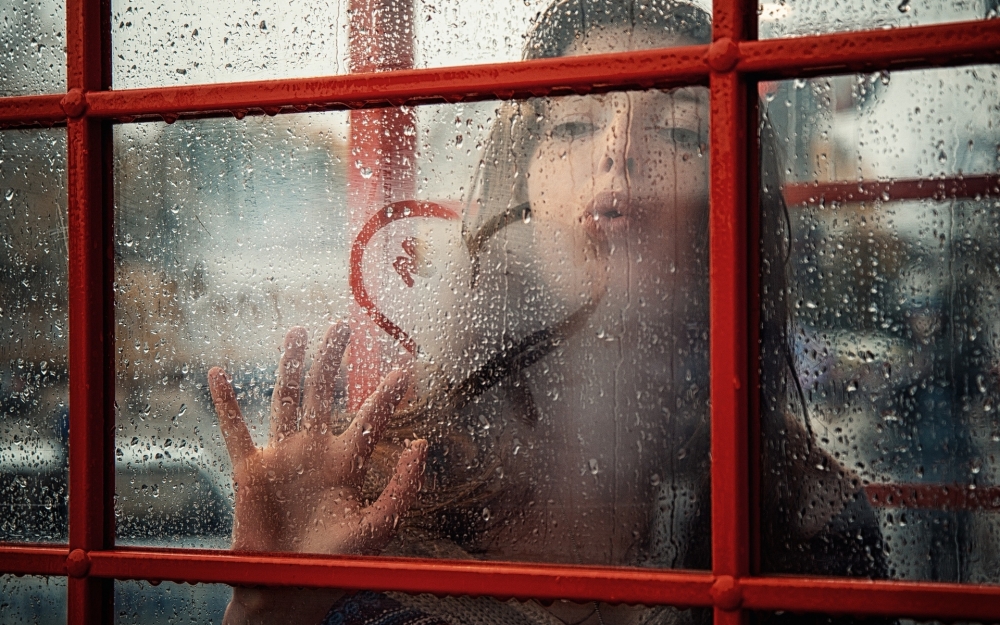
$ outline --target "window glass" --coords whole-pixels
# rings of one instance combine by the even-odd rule
[[[270,4],[247,0],[213,3],[185,1],[166,4],[149,0],[112,0],[113,77],[115,89],[327,75],[413,67],[422,68],[509,61],[562,54],[529,34],[537,21],[556,23],[568,40],[589,30],[583,24],[609,19],[650,24],[657,33],[666,21],[708,22],[706,13],[675,15],[668,0],[639,3],[631,0],[563,0],[549,11],[559,19],[542,19],[550,0],[526,0],[514,3],[470,3],[457,0],[339,0]],[[584,49],[579,53],[673,46],[683,42],[639,32],[632,42],[609,49]],[[710,2],[700,0],[694,3],[708,11]]]
[[[150,583],[146,581],[114,580],[114,621],[116,625],[172,625],[179,622],[198,623],[222,623],[226,607],[232,594],[232,588],[219,584],[183,584],[171,582]]]
[[[142,581],[115,581],[115,611],[117,624],[165,625],[182,621],[221,623],[228,606],[231,618],[262,615],[246,611],[246,606],[264,606],[273,611],[263,616],[279,616],[277,622],[329,623],[416,622],[432,624],[503,623],[522,625],[567,622],[588,625],[627,622],[667,622],[688,625],[704,625],[712,622],[711,609],[681,609],[668,606],[615,605],[592,602],[499,600],[489,597],[441,597],[393,592],[381,593],[366,591],[347,593],[335,590],[288,588],[232,588],[219,584],[199,584],[191,586],[166,582],[155,584]]]
[[[66,148],[65,128],[38,130],[5,130],[0,133],[0,189],[3,211],[0,220],[0,281],[4,286],[0,301],[0,466],[0,541],[30,542],[41,541],[65,541],[67,529],[68,432],[67,311]]]
[[[232,533],[237,549],[351,552],[700,568],[709,566],[707,171],[707,89],[690,88],[536,100],[225,120],[127,125],[116,127],[116,275],[119,529],[123,541],[227,547]],[[165,468],[183,466],[202,477],[200,508],[186,507],[191,483],[160,477]],[[223,366],[236,394],[223,378],[208,379],[211,367]],[[357,533],[360,514],[376,531]],[[165,517],[187,519],[167,530]],[[223,420],[213,413],[213,391]]]
[[[52,577],[1,575],[0,580],[0,623],[12,625],[45,624],[65,623],[67,618],[66,602],[67,592],[67,579],[63,577]]]
[[[998,399],[1000,252],[996,234],[1000,221],[998,72],[994,65],[964,68],[832,77],[761,85],[767,121],[763,143],[763,379],[764,459],[761,508],[768,514],[803,516],[800,536],[765,538],[764,569],[957,582],[1000,582],[1000,488]]]
[[[948,22],[988,19],[997,17],[997,0],[843,0],[763,0],[758,3],[759,27],[759,38],[765,39],[841,32],[927,25]]]
[[[62,92],[66,90],[65,17],[65,0],[28,0],[5,2],[0,7],[0,96],[6,96]]]
[[[881,617],[876,616],[861,618],[855,616],[793,613],[782,611],[771,613],[756,612],[750,614],[750,622],[754,625],[851,625],[855,623],[863,623],[873,625],[889,624],[908,625],[939,625],[943,621],[929,620],[916,620],[907,618]],[[973,621],[961,621],[970,625],[980,625],[980,623]]]

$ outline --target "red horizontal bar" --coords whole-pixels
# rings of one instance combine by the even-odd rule
[[[708,68],[704,58],[708,46],[691,46],[676,48],[438,69],[410,70],[313,78],[99,92],[88,93],[89,115],[118,118],[262,110],[276,113],[281,108],[310,107],[324,109],[441,101],[460,101],[547,95],[551,93],[580,93],[626,87],[647,87],[707,83]]]
[[[880,615],[926,619],[969,620],[996,622],[1000,617],[1000,586],[968,585],[922,582],[875,581],[870,580],[775,577],[742,578],[741,585],[744,608],[765,611],[818,612],[831,614]]]
[[[705,60],[707,45],[497,64],[311,78],[114,91],[89,91],[87,115],[109,118],[200,116],[239,111],[270,112],[307,108],[324,109],[442,101],[462,101],[588,91],[706,83],[709,69]],[[740,59],[736,70],[757,74],[758,79],[949,65],[996,62],[1000,57],[1000,19],[882,30],[739,43]],[[59,106],[60,95],[0,98],[0,124],[55,123],[66,117]]]
[[[975,510],[1000,511],[1000,487],[991,487],[971,488],[967,485],[955,484],[874,484],[864,487],[864,493],[873,507],[936,510]]]
[[[0,98],[0,127],[31,125],[49,125],[65,121],[67,116],[61,105],[64,94],[21,96]]]
[[[66,561],[69,551],[68,546],[25,546],[9,544],[0,544],[0,574],[33,575],[66,575]]]
[[[984,20],[913,27],[739,43],[741,59],[737,66],[738,71],[757,73],[760,78],[803,77],[816,75],[937,66],[951,66],[995,62],[1000,58],[1000,20]]]
[[[889,181],[871,181],[786,184],[783,190],[786,203],[790,206],[839,202],[892,201],[930,199],[941,201],[952,199],[967,199],[1000,196],[1000,175],[989,174],[925,179],[900,179]]]
[[[216,551],[118,549],[113,551],[91,552],[91,575],[110,578],[222,583],[238,585],[270,585],[341,588],[351,590],[366,589],[456,595],[484,595],[507,597],[685,605],[711,605],[710,588],[714,578],[708,573],[593,567],[582,567],[466,561],[291,555],[250,555]]]

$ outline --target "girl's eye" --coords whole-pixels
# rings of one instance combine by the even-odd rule
[[[571,140],[586,136],[594,133],[597,128],[595,124],[589,121],[575,120],[557,123],[553,127],[551,133],[553,137],[561,139]]]
[[[698,131],[689,128],[668,126],[661,128],[660,133],[663,138],[671,142],[676,146],[683,149],[697,150],[704,142],[701,135]]]

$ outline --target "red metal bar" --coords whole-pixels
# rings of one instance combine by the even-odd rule
[[[66,121],[66,114],[61,105],[64,94],[25,96],[9,97],[0,99],[0,127],[35,125],[50,125]]]
[[[1000,20],[985,20],[896,29],[856,32],[831,35],[746,42],[739,44],[741,58],[737,67],[738,71],[758,74],[760,78],[805,77],[826,74],[879,71],[885,69],[907,69],[997,62],[1000,57]]]
[[[307,555],[256,555],[186,550],[121,550],[92,554],[91,575],[112,578],[210,582],[243,585],[273,585],[385,590],[446,595],[483,595],[507,597],[636,603],[664,603],[689,606],[711,606],[710,588],[713,580],[711,574],[660,570],[542,565],[471,561],[399,559],[340,556],[311,557]]]
[[[39,546],[8,545],[0,544],[0,570],[4,574],[29,575],[66,575],[66,561],[69,551],[68,546],[53,546],[49,547]]]
[[[105,210],[106,148],[108,133],[103,121],[85,117],[85,92],[108,88],[102,21],[102,8],[106,13],[111,5],[97,0],[66,0],[67,89],[62,105],[68,116],[68,175],[69,403],[70,407],[69,462],[69,560],[77,556],[68,585],[68,625],[96,625],[111,617],[111,582],[87,578],[86,553],[110,547],[114,537],[110,530],[113,489],[113,411],[113,372],[112,275],[113,251],[111,247],[110,218]]]
[[[748,137],[746,120],[747,110],[746,86],[736,73],[713,74],[711,81],[710,148],[711,163],[709,241],[710,265],[710,310],[711,406],[713,570],[717,575],[743,576],[749,572],[749,533],[747,403],[748,374],[747,240],[746,171]]]
[[[89,115],[120,118],[257,110],[274,112],[283,107],[351,108],[357,106],[488,99],[549,94],[553,92],[585,92],[614,88],[706,83],[708,70],[704,60],[706,45],[680,48],[437,69],[405,70],[314,78],[88,93]]]
[[[1000,617],[1000,586],[963,585],[926,582],[899,582],[838,579],[771,577],[746,578],[742,582],[743,606],[748,609],[859,615],[880,615],[921,619],[939,619],[996,622]]]
[[[747,164],[754,138],[748,133],[748,109],[747,88],[741,76],[732,70],[738,60],[738,44],[752,32],[749,22],[756,19],[756,7],[746,0],[715,0],[713,4],[713,41],[706,58],[713,71],[710,77],[710,208],[709,226],[710,300],[711,489],[713,573],[717,578],[712,587],[715,625],[745,625],[749,616],[742,610],[739,580],[750,572],[750,521],[748,439],[749,342],[747,297],[748,273]]]
[[[986,174],[924,179],[899,179],[887,181],[873,181],[809,183],[786,184],[782,190],[788,207],[821,203],[891,201],[931,199],[937,201],[953,199],[969,199],[1000,196],[1000,174]]]
[[[1000,487],[972,487],[960,484],[871,484],[864,488],[865,494],[872,506],[882,508],[895,508],[941,510],[977,510],[993,512],[1000,511]]]
[[[108,118],[203,116],[224,112],[296,110],[303,107],[332,108],[441,101],[464,101],[580,91],[605,90],[705,83],[709,69],[705,61],[706,45],[678,48],[486,65],[313,78],[114,91],[91,91],[86,94],[87,115]],[[737,71],[753,73],[762,79],[896,69],[912,69],[996,62],[1000,57],[1000,20],[983,21],[739,43]],[[52,96],[31,96],[44,110],[24,105],[25,97],[0,98],[0,121],[6,124],[55,121]]]

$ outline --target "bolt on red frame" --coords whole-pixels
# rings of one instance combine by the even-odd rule
[[[756,41],[756,0],[715,0],[713,45],[466,67],[399,71],[330,77],[116,91],[110,91],[110,1],[67,0],[67,94],[0,98],[0,126],[68,125],[70,353],[70,490],[69,545],[55,547],[0,545],[0,573],[69,576],[69,623],[78,625],[112,622],[111,593],[114,578],[238,584],[270,584],[548,599],[713,606],[717,624],[744,623],[749,610],[776,610],[994,621],[1000,619],[1000,586],[757,575],[752,566],[756,380],[756,157],[757,81],[782,78],[994,62],[1000,61],[1000,20],[763,41]],[[113,543],[113,417],[114,377],[111,125],[148,118],[209,117],[248,111],[256,114],[505,98],[686,85],[708,85],[711,91],[711,150],[710,242],[713,571],[708,573],[640,569],[289,554],[247,555],[216,551],[116,548]]]

